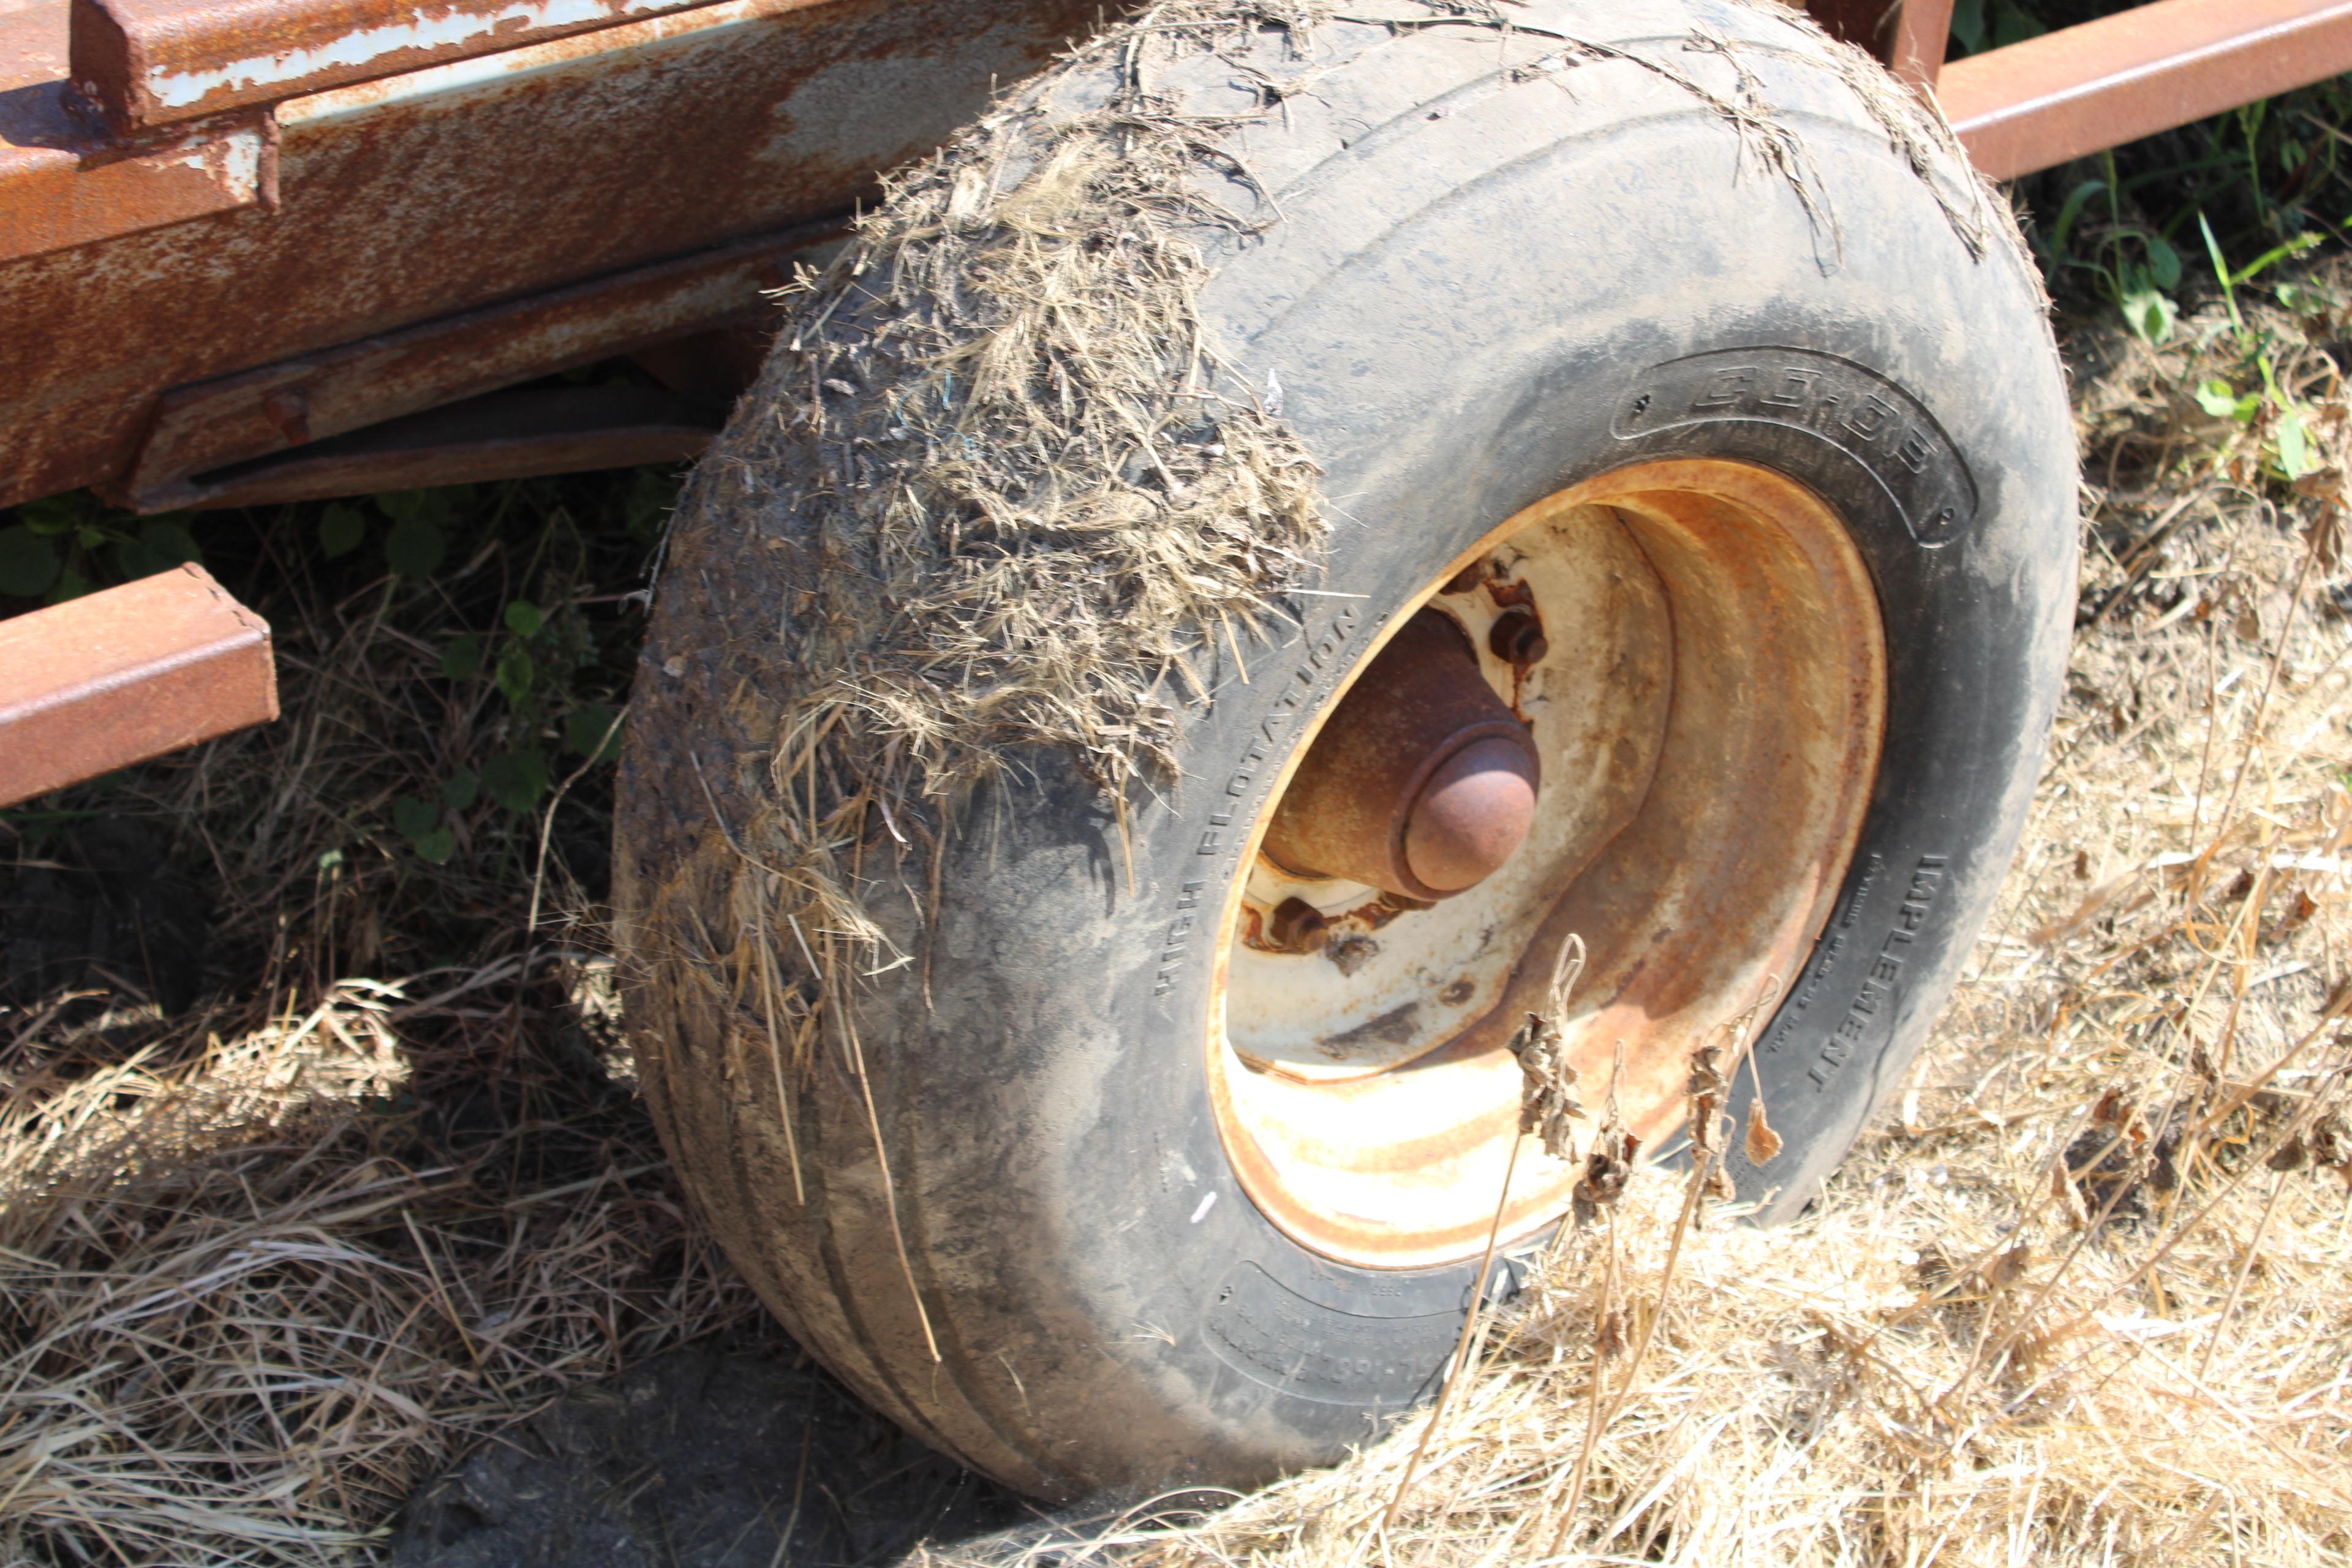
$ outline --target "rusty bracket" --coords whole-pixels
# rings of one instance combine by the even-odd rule
[[[208,125],[136,145],[13,144],[0,127],[0,261],[44,254],[246,206],[274,204],[277,144],[274,123],[250,115],[242,124]]]
[[[99,132],[59,72],[67,45],[62,5],[11,6],[0,0],[0,262],[48,253],[247,206],[275,204],[278,131],[266,110],[254,110],[180,123],[142,137],[122,140]]]
[[[276,718],[278,710],[268,626],[194,564],[0,621],[0,806]]]

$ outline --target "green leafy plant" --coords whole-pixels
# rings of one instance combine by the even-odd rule
[[[393,809],[394,829],[406,838],[420,858],[434,865],[446,864],[457,849],[457,838],[454,829],[443,822],[440,809],[429,803],[409,795],[395,799]]]
[[[2133,333],[2154,344],[2168,341],[2178,326],[2179,310],[2175,298],[2183,278],[2182,259],[2177,247],[2164,233],[2126,217],[2123,185],[2110,155],[2100,175],[2078,182],[2068,193],[2041,247],[2053,289],[2069,271],[2089,276],[2103,297],[2116,307]],[[2086,226],[2084,221],[2095,202],[2104,206],[2105,221],[2090,236],[2088,250],[2078,252],[2073,243]]]
[[[439,640],[438,672],[461,694],[488,690],[505,716],[495,723],[504,742],[448,775],[439,785],[442,810],[461,817],[483,805],[510,816],[529,816],[542,807],[562,772],[557,757],[568,752],[581,770],[611,761],[618,752],[620,712],[590,685],[614,679],[583,611],[560,592],[503,595],[493,616]],[[415,554],[394,562],[391,535],[385,550],[398,579],[435,591],[457,586],[450,575],[449,536],[457,517],[425,491],[412,497],[376,497]],[[568,510],[558,509],[550,514],[521,575],[553,588],[569,574],[561,564],[587,547]],[[621,521],[633,538],[644,520],[665,518],[677,486],[666,475],[640,472],[621,499]],[[413,816],[393,826],[422,856],[441,842],[427,836],[446,825],[439,816],[429,826]],[[430,528],[435,549],[418,547]]]
[[[1977,54],[2037,36],[2048,30],[2043,22],[2016,0],[1955,0],[1951,19],[1951,33],[1957,54]]]
[[[523,815],[532,810],[550,784],[548,762],[543,752],[533,747],[499,753],[487,761],[480,773],[481,791],[493,802],[509,811]]]
[[[446,529],[454,513],[456,500],[447,489],[383,493],[374,498],[375,503],[392,521],[383,541],[384,563],[394,574],[415,580],[429,579],[446,560],[448,549]]]
[[[167,513],[143,518],[105,505],[83,491],[30,501],[16,508],[17,522],[0,528],[0,596],[61,602],[113,584],[134,580],[190,563],[202,563],[205,555],[190,530],[187,513]]]
[[[2210,223],[2200,214],[2199,229],[2221,287],[2231,331],[2258,384],[2243,391],[2221,379],[2210,379],[2194,390],[2197,402],[2209,415],[2231,420],[2253,437],[2263,466],[2289,483],[2306,477],[2320,466],[2311,426],[2312,412],[2280,386],[2272,346],[2265,330],[2250,323],[2240,304],[2239,291],[2271,267],[2305,253],[2321,243],[2321,236],[2310,232],[2274,247],[2241,268],[2231,268]]]
[[[319,536],[322,552],[330,561],[351,553],[363,542],[367,531],[367,523],[363,513],[356,507],[337,501],[325,506],[319,518]]]

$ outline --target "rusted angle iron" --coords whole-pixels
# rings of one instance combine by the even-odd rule
[[[1936,88],[1974,163],[1989,176],[2007,180],[2352,70],[2352,0],[2158,0],[2150,4],[1946,65]]]

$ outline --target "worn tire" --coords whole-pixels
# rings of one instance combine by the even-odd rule
[[[1885,631],[1885,730],[1848,876],[1737,1089],[1735,1116],[1760,1080],[1787,1150],[1769,1172],[1730,1167],[1767,1219],[1791,1214],[1813,1194],[1925,1038],[1992,900],[2022,825],[2063,665],[2074,576],[2074,457],[2067,402],[2032,276],[2000,226],[1963,235],[1975,188],[1948,149],[1917,161],[1895,146],[1851,56],[1774,9],[1702,0],[1542,0],[1512,13],[1517,32],[1327,24],[1305,45],[1263,27],[1247,63],[1298,89],[1242,149],[1281,215],[1261,236],[1203,235],[1213,274],[1201,305],[1240,364],[1279,374],[1283,416],[1322,466],[1337,517],[1326,590],[1288,601],[1304,630],[1184,720],[1184,788],[1132,814],[1132,882],[1114,817],[1066,759],[1037,754],[961,806],[938,868],[918,857],[870,889],[875,912],[921,961],[865,983],[858,1019],[892,1188],[886,1194],[858,1079],[830,1054],[793,1110],[805,1202],[784,1174],[778,1092],[689,985],[655,984],[676,957],[673,864],[714,842],[695,749],[743,692],[703,690],[673,673],[758,636],[741,605],[764,561],[726,518],[705,516],[674,541],[623,767],[616,889],[649,1100],[682,1173],[735,1262],[811,1350],[908,1428],[1011,1485],[1055,1499],[1191,1483],[1242,1485],[1336,1458],[1429,1393],[1472,1294],[1475,1262],[1384,1269],[1334,1262],[1277,1229],[1239,1185],[1214,1122],[1205,1067],[1210,917],[1242,874],[1224,781],[1257,775],[1256,808],[1286,760],[1252,751],[1288,708],[1327,706],[1365,639],[1504,517],[1590,476],[1641,460],[1730,458],[1785,474],[1838,510],[1873,583]],[[1662,59],[1770,116],[1798,174],[1770,169],[1717,104],[1601,49],[1538,64],[1562,36]],[[1156,87],[1215,93],[1234,76],[1231,50]],[[704,889],[691,918],[721,930],[735,918],[722,889]],[[937,923],[926,927],[916,894],[935,877]],[[911,1277],[939,1348],[934,1362],[908,1293]]]

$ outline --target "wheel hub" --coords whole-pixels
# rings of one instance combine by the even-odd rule
[[[1424,609],[1413,616],[1351,686],[1302,763],[1269,824],[1263,852],[1293,877],[1348,879],[1412,900],[1433,901],[1466,890],[1502,867],[1525,841],[1536,814],[1540,762],[1528,729],[1487,684],[1467,637],[1446,614]]]
[[[1413,598],[1344,689],[1260,826],[1261,850],[1231,896],[1211,1024],[1212,1094],[1224,1146],[1251,1200],[1285,1233],[1327,1257],[1364,1267],[1419,1267],[1475,1257],[1490,1234],[1522,1237],[1563,1210],[1580,1167],[1515,1145],[1524,1079],[1508,1039],[1528,1013],[1546,1006],[1554,960],[1572,934],[1590,955],[1563,1023],[1563,1051],[1591,1104],[1612,1099],[1645,1150],[1660,1148],[1685,1114],[1691,1049],[1710,1037],[1738,1047],[1798,972],[1830,915],[1870,801],[1886,699],[1885,643],[1872,580],[1843,518],[1812,491],[1757,465],[1713,459],[1643,463],[1581,482],[1507,519]]]

